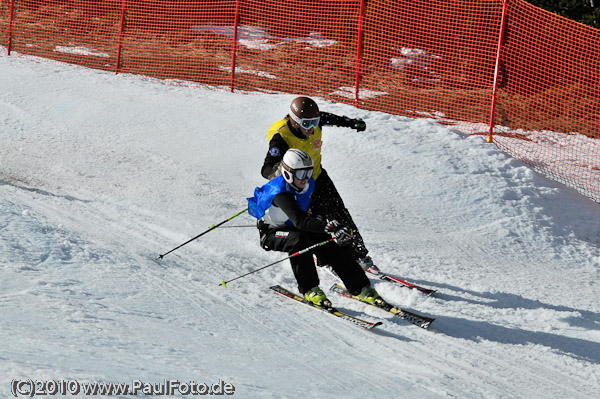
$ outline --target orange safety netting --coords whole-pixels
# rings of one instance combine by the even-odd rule
[[[600,203],[600,69],[600,30],[574,22],[537,8],[521,0],[509,0],[507,10],[507,23],[500,61],[497,98],[498,105],[495,114],[495,143],[515,156],[534,166],[537,170],[550,177],[577,189]]]
[[[432,118],[468,133],[489,135],[500,147],[554,179],[579,189],[582,193],[600,202],[600,31],[557,16],[519,0],[162,0],[0,0],[0,37],[10,52],[33,55],[120,73],[134,73],[167,80],[172,84],[195,85],[247,91],[298,93],[356,105],[361,108],[411,116]]]

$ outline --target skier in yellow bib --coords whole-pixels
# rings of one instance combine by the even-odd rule
[[[352,243],[352,247],[355,259],[365,271],[379,272],[378,268],[374,265],[362,238],[351,216],[335,186],[321,163],[322,126],[331,126],[348,127],[361,132],[366,129],[366,124],[361,118],[355,119],[326,112],[321,112],[315,101],[308,97],[300,96],[291,101],[289,113],[281,120],[273,124],[267,133],[269,148],[261,170],[262,176],[269,180],[277,176],[284,155],[288,149],[293,148],[301,150],[310,155],[314,162],[314,170],[313,174],[316,184],[309,209],[309,213],[315,217],[320,217],[326,220],[336,220],[354,230],[354,239]]]

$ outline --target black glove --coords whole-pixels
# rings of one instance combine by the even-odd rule
[[[336,243],[339,245],[347,245],[351,243],[353,238],[352,230],[347,227],[343,226],[335,220],[330,220],[327,224],[325,228],[325,232],[332,234],[335,238]]]
[[[352,123],[351,128],[356,130],[359,132],[365,131],[366,129],[366,123],[363,119],[359,118],[355,119],[352,119],[351,121]]]
[[[342,118],[343,122],[339,123],[339,126],[348,127],[356,130],[359,132],[365,131],[366,129],[366,123],[361,118],[353,119],[346,116],[344,116],[340,118]]]

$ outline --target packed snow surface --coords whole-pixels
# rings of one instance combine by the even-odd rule
[[[368,130],[362,134],[346,128],[324,127],[323,162],[356,221],[376,264],[388,274],[437,290],[433,297],[382,281],[371,280],[383,298],[406,309],[437,318],[427,331],[366,305],[332,294],[330,298],[341,310],[383,325],[369,332],[289,300],[268,289],[276,283],[297,290],[288,260],[221,287],[220,283],[287,256],[261,250],[253,219],[245,213],[157,261],[159,256],[245,208],[254,188],[265,183],[259,172],[267,147],[266,130],[285,114],[293,95],[233,93],[205,88],[177,87],[146,79],[4,54],[0,59],[0,396],[9,398],[17,380],[120,383],[177,381],[227,385],[238,398],[540,398],[590,398],[598,393],[600,379],[600,206],[569,188],[545,178],[476,136],[464,135],[427,119],[414,119],[318,100],[322,110],[366,119]],[[321,287],[326,289],[337,280],[321,269]],[[189,397],[176,390],[172,396]]]

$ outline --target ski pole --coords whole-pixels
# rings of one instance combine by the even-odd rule
[[[264,269],[291,258],[305,253],[313,249],[327,244],[335,240],[335,236],[329,239],[313,245],[297,252],[287,257],[274,262],[264,266],[232,279],[227,281],[223,280],[221,285],[225,287],[227,283],[229,283],[236,280]]]
[[[224,226],[219,227],[221,228],[257,228],[256,224],[252,224],[250,225],[238,225]]]
[[[223,221],[215,225],[214,224],[207,230],[194,237],[180,245],[172,249],[164,254],[159,254],[156,260],[161,259],[168,254],[193,241],[197,239],[203,235],[215,229],[225,223],[240,215],[248,210],[247,208],[243,210]]]

